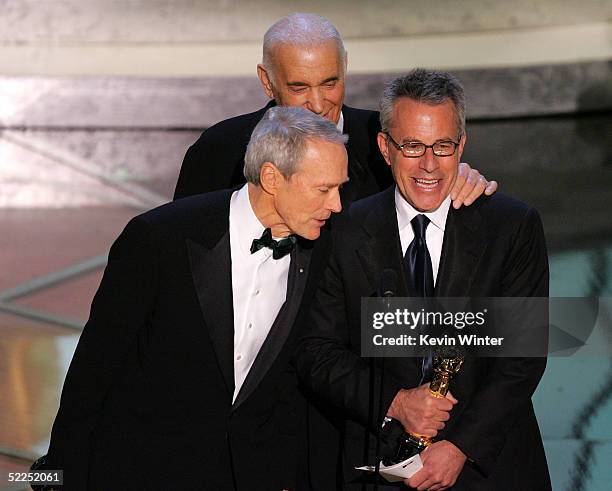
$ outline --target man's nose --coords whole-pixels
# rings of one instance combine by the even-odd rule
[[[327,209],[334,213],[338,213],[342,210],[342,206],[340,196],[339,190],[340,189],[336,188],[331,191],[328,200],[327,205]]]
[[[317,87],[313,87],[310,92],[309,105],[309,109],[316,114],[321,115],[324,109],[324,99],[319,88]]]
[[[425,154],[421,158],[419,167],[427,172],[432,172],[436,170],[439,166],[437,158],[433,152],[433,148],[426,148]]]

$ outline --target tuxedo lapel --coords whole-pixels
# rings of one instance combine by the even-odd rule
[[[379,287],[381,273],[386,269],[391,269],[396,272],[400,283],[397,287],[396,296],[406,296],[407,288],[402,265],[402,255],[396,216],[394,197],[394,186],[379,195],[380,198],[365,217],[363,227],[367,237],[361,244],[356,246],[356,251],[371,288],[371,295],[376,295]]]
[[[467,207],[463,207],[456,211],[451,205],[446,224],[438,276],[434,295],[440,297],[467,297],[471,295],[472,287],[479,263],[487,247],[486,231],[477,204]],[[473,358],[467,355],[461,370],[451,383],[452,392],[460,401],[469,394],[471,385],[476,376],[474,372],[478,368]],[[463,404],[458,405],[445,432],[454,425],[461,413],[466,408]]]
[[[445,230],[439,270],[435,290],[435,296],[458,297],[468,296],[477,270],[477,266],[487,247],[486,231],[482,225],[482,219],[477,204],[470,207],[463,207],[458,210],[450,207]],[[362,244],[357,246],[357,253],[374,295],[379,285],[380,275],[383,270],[389,268],[397,272],[400,282],[396,296],[408,296],[408,292],[403,263],[403,253],[399,236],[394,197],[395,187],[393,186],[378,195],[378,199],[372,204],[363,221],[363,227],[367,237]]]
[[[234,332],[233,325],[233,304],[231,274],[231,262],[229,232],[229,199],[232,191],[228,191],[225,201],[221,203],[221,209],[217,214],[205,216],[205,232],[200,241],[187,239],[187,247],[194,285],[206,326],[217,358],[217,362],[230,395],[234,392],[233,353]]]
[[[444,297],[465,297],[469,296],[478,265],[487,247],[486,232],[482,224],[482,219],[476,204],[469,208],[463,207],[458,210],[450,208],[445,231],[439,270],[435,290],[435,296]]]
[[[357,249],[357,255],[370,284],[370,296],[377,296],[380,285],[382,271],[390,269],[396,272],[399,281],[395,293],[398,298],[408,296],[408,292],[403,263],[403,253],[401,249],[394,198],[395,186],[393,186],[377,196],[381,197],[367,215],[363,223],[363,227],[368,237]],[[406,358],[394,358],[387,361],[387,366],[396,377],[407,387],[412,387],[418,382],[421,372],[421,357],[408,357]]]
[[[247,399],[256,388],[274,363],[285,344],[292,328],[304,294],[312,252],[312,243],[308,243],[306,247],[302,247],[299,241],[297,246],[291,254],[291,260],[287,283],[287,292],[286,299],[277,316],[240,390],[232,407],[232,412]]]

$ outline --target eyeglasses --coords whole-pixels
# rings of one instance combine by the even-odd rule
[[[455,142],[450,140],[438,141],[431,145],[427,145],[421,142],[416,141],[399,144],[391,137],[389,133],[385,133],[389,141],[391,141],[396,148],[401,151],[404,156],[410,158],[414,158],[423,156],[428,148],[432,148],[433,153],[435,156],[442,157],[452,156],[455,152],[459,142]]]

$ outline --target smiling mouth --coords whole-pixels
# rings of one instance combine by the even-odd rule
[[[440,183],[441,179],[431,179],[413,178],[416,184],[416,187],[423,190],[432,190],[436,188],[439,183]]]

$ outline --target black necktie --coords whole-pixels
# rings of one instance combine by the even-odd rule
[[[430,222],[429,218],[422,214],[419,214],[410,221],[414,232],[414,238],[408,247],[404,259],[404,266],[408,285],[411,296],[420,297],[424,297],[433,296],[434,292],[433,272],[431,260],[426,241],[426,229]],[[431,353],[422,359],[422,374],[421,381],[419,385],[431,379],[432,369],[432,358]]]
[[[425,215],[419,214],[410,221],[414,232],[414,238],[407,249],[404,258],[404,266],[410,294],[411,296],[422,297],[433,296],[434,290],[433,273],[431,260],[426,241],[426,229],[430,221]]]
[[[272,238],[271,229],[267,227],[262,234],[261,238],[253,240],[250,250],[252,254],[265,247],[270,248],[273,252],[273,259],[279,259],[290,253],[297,241],[297,237],[295,235],[291,235],[286,238],[277,241]]]

